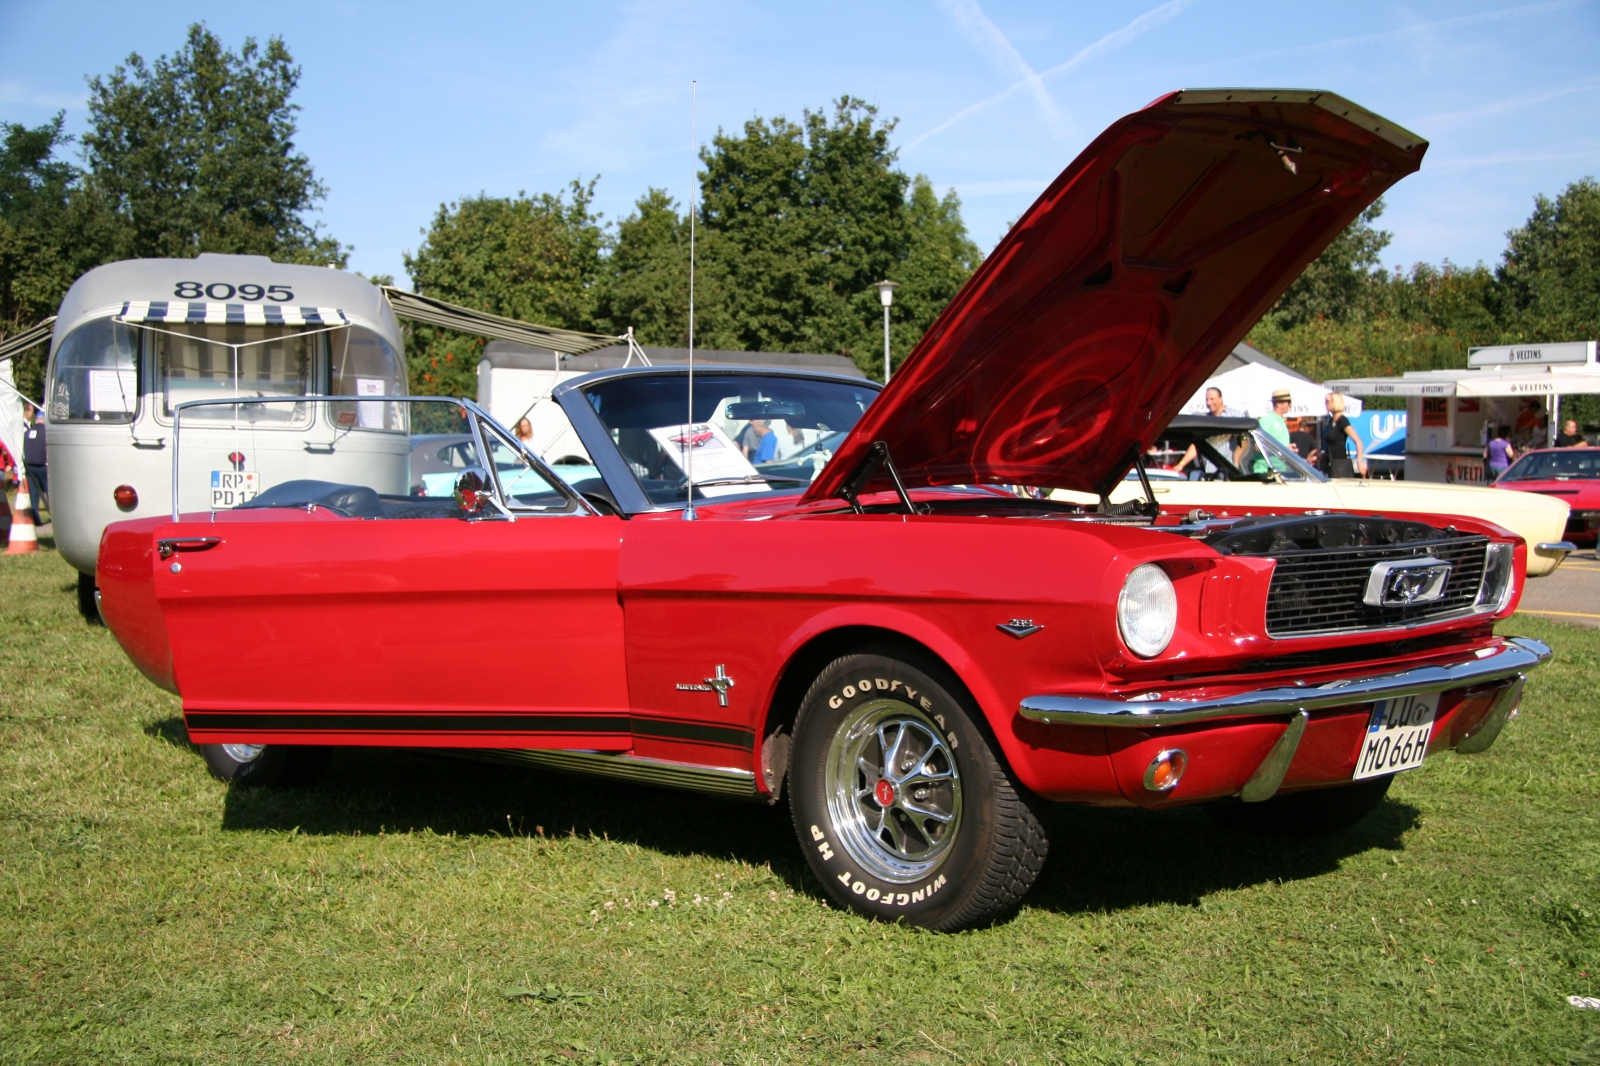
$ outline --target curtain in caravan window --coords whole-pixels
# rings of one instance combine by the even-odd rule
[[[300,396],[312,392],[315,358],[321,338],[294,327],[227,324],[172,324],[145,331],[147,350],[153,349],[164,399],[164,413],[170,417],[176,405],[193,400]],[[251,407],[240,405],[239,418],[254,422],[305,425],[310,413],[300,404],[270,404]],[[236,410],[227,404],[188,410],[183,418],[233,421]]]

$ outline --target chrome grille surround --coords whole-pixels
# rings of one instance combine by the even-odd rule
[[[1266,628],[1268,636],[1277,639],[1409,628],[1480,611],[1477,600],[1483,578],[1488,538],[1480,535],[1390,545],[1343,548],[1292,550],[1275,553],[1276,562],[1267,599]],[[1426,603],[1401,606],[1375,606],[1362,602],[1374,566],[1384,562],[1432,557],[1452,564],[1440,598]]]

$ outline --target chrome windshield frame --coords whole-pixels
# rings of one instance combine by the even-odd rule
[[[658,503],[650,499],[613,441],[609,429],[587,399],[587,389],[597,383],[625,376],[688,376],[685,365],[657,365],[646,367],[626,367],[596,371],[573,378],[556,386],[550,397],[563,411],[622,513],[628,516],[647,513],[683,511],[687,503]],[[756,377],[796,378],[881,392],[884,386],[869,379],[792,368],[703,363],[697,365],[696,377],[733,374]],[[804,491],[804,486],[777,485],[768,492]],[[716,502],[741,498],[730,494],[714,498]],[[700,507],[714,500],[704,499],[696,502]]]
[[[173,523],[181,521],[179,492],[180,488],[181,430],[183,412],[188,409],[209,406],[240,406],[276,403],[401,403],[432,402],[447,403],[464,409],[471,414],[470,431],[477,451],[494,482],[496,491],[491,501],[503,519],[514,521],[521,515],[532,517],[537,512],[529,511],[520,512],[505,505],[503,484],[495,464],[487,458],[491,455],[485,433],[485,423],[495,426],[504,444],[514,444],[535,470],[557,493],[574,505],[574,509],[560,513],[598,516],[600,512],[552,470],[544,460],[524,445],[475,402],[464,398],[408,394],[367,397],[348,395],[306,395],[283,397],[243,397],[186,401],[173,407],[173,441],[171,486]]]

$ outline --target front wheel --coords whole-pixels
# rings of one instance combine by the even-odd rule
[[[984,924],[1014,909],[1039,874],[1048,847],[1045,832],[1021,786],[1013,781],[968,706],[935,673],[880,654],[856,654],[837,659],[815,681],[799,708],[789,766],[791,809],[797,834],[814,872],[835,901],[864,915],[949,931]]]
[[[211,773],[217,780],[252,787],[291,787],[314,783],[325,768],[331,754],[328,748],[296,745],[204,744],[199,746]]]
[[[1385,797],[1394,775],[1388,775],[1336,787],[1283,794],[1259,803],[1230,802],[1205,808],[1208,814],[1230,828],[1296,838],[1313,838],[1327,835],[1353,826],[1372,812]]]

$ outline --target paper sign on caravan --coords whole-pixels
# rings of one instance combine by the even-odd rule
[[[384,428],[384,407],[382,403],[364,402],[358,404],[358,424],[364,428]],[[380,396],[385,394],[385,381],[381,379],[356,378],[357,396]]]
[[[770,490],[770,486],[760,480],[754,467],[718,424],[709,423],[661,427],[649,430],[650,434],[662,448],[667,458],[686,471],[692,454],[693,478],[697,487],[706,497]],[[737,484],[725,483],[735,479]]]

